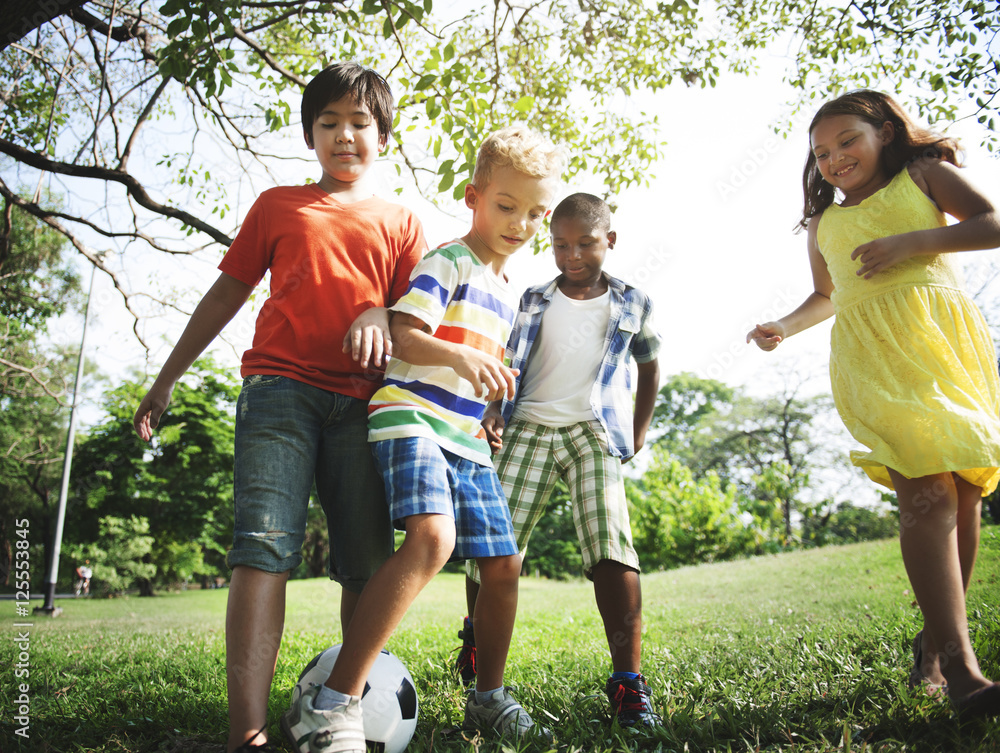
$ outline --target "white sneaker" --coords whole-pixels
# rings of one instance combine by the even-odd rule
[[[466,704],[463,728],[467,730],[478,729],[492,729],[503,737],[518,739],[538,738],[550,742],[552,738],[549,730],[534,723],[527,711],[510,695],[508,687],[504,687],[495,691],[490,699],[482,704],[476,703],[476,689],[470,690]]]
[[[281,716],[281,726],[293,748],[299,753],[366,753],[366,748],[360,696],[353,696],[347,705],[341,705],[329,710],[315,708],[314,702],[323,685],[313,685]]]

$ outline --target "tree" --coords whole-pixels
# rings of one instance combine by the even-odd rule
[[[659,394],[653,425],[659,430],[655,443],[671,452],[699,478],[713,472],[727,485],[733,485],[746,506],[753,500],[754,514],[762,520],[771,518],[762,508],[771,507],[780,511],[786,543],[793,539],[793,517],[803,491],[808,487],[812,469],[835,466],[837,462],[829,445],[814,435],[813,424],[816,418],[832,411],[832,400],[827,396],[803,398],[798,395],[802,385],[786,384],[779,394],[764,398],[754,398],[714,380],[702,380],[687,373],[669,377]]]
[[[98,530],[95,542],[85,545],[78,544],[67,547],[68,559],[72,562],[91,561],[95,587],[106,595],[114,595],[122,593],[135,584],[151,583],[157,572],[156,565],[148,561],[155,540],[150,534],[149,522],[145,517],[131,516],[124,518],[105,516],[98,521]]]
[[[58,492],[64,450],[67,414],[65,396],[75,370],[75,356],[49,340],[49,323],[78,306],[79,279],[64,257],[65,238],[6,201],[0,228],[0,543],[0,582],[6,583],[10,561],[9,522],[16,518],[28,518],[42,554],[47,554],[53,526],[50,519]]]
[[[993,138],[997,83],[993,32],[1000,24],[997,4],[965,0],[840,0],[819,4],[794,0],[646,1],[543,0],[523,5],[507,0],[435,8],[432,0],[249,0],[168,0],[158,7],[136,0],[111,3],[16,0],[0,21],[0,91],[5,109],[0,124],[0,195],[64,234],[79,251],[109,274],[136,319],[149,312],[138,293],[160,298],[157,290],[135,290],[92,250],[96,240],[130,256],[150,250],[168,254],[213,253],[228,245],[250,196],[277,179],[290,155],[282,135],[301,145],[294,111],[302,83],[331,59],[356,58],[387,73],[399,96],[396,141],[390,158],[405,182],[433,200],[459,195],[470,174],[476,146],[486,132],[517,117],[544,128],[573,156],[569,172],[599,175],[609,195],[646,181],[664,146],[657,118],[621,105],[637,94],[672,86],[712,86],[723,71],[752,72],[756,54],[775,42],[794,50],[788,81],[811,107],[816,94],[864,84],[915,89],[921,113],[941,122],[968,113],[980,119],[987,141]],[[57,212],[12,187],[12,175],[40,176],[42,183],[63,182],[75,196],[71,205]]]
[[[67,509],[67,539],[75,544],[103,546],[97,522],[104,517],[127,518],[134,515],[146,520],[153,542],[145,561],[154,566],[155,579],[141,577],[138,584],[143,595],[153,595],[155,585],[183,581],[200,574],[213,574],[223,569],[225,554],[233,536],[232,489],[235,402],[240,388],[231,375],[208,359],[200,359],[175,387],[169,412],[165,413],[152,444],[146,445],[129,428],[134,408],[146,390],[141,382],[128,382],[106,394],[103,406],[109,418],[86,433],[74,458],[75,479],[71,503]]]
[[[697,435],[705,420],[731,403],[734,397],[734,389],[716,380],[700,378],[688,371],[669,375],[659,392],[650,428],[656,437],[656,443],[678,457],[693,458],[698,440]]]
[[[694,563],[726,560],[744,552],[751,535],[741,518],[733,489],[724,490],[717,475],[710,473],[697,481],[689,469],[661,448],[656,448],[651,466],[639,482],[629,482],[627,486],[634,545],[644,570],[666,569]]]

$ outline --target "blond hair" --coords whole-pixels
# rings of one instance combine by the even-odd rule
[[[526,175],[537,178],[558,177],[564,168],[566,160],[563,149],[553,144],[548,138],[523,123],[517,123],[491,133],[483,142],[478,152],[472,183],[481,190],[489,183],[496,168],[510,167]]]

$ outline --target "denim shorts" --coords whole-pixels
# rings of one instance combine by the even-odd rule
[[[373,573],[393,552],[393,537],[381,475],[377,472],[367,438],[367,401],[317,388],[283,376],[253,375],[246,378],[237,403],[234,487],[235,522],[233,548],[226,557],[230,567],[242,565],[277,574],[294,569],[302,561],[301,550],[305,535],[308,501],[314,485],[326,517],[330,543],[329,576],[351,591],[359,592]]]
[[[454,518],[456,529],[456,545],[451,560],[514,555],[518,552],[505,496],[492,466],[482,466],[443,449],[434,441],[424,437],[408,437],[378,441],[373,444],[376,461],[382,471],[392,520],[401,527],[409,516],[419,514],[441,514]]]

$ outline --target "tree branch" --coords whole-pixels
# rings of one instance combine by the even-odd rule
[[[228,247],[232,242],[232,238],[216,228],[183,210],[154,201],[135,177],[123,171],[98,166],[76,165],[53,161],[43,155],[24,148],[6,139],[0,138],[0,151],[21,163],[48,172],[78,177],[115,182],[124,186],[129,194],[143,207],[158,214],[175,219],[207,235],[217,242]]]

